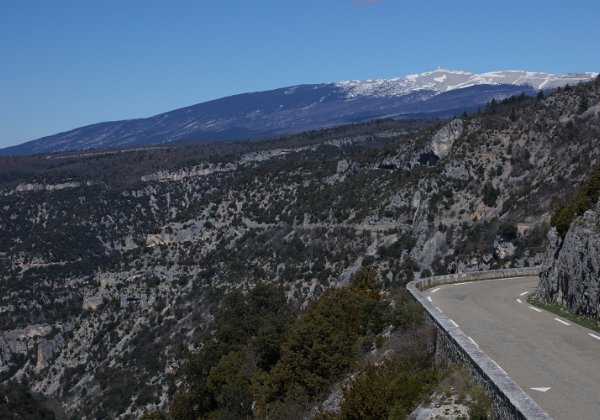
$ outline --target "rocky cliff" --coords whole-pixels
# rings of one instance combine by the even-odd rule
[[[598,318],[600,312],[600,201],[595,209],[587,211],[583,216],[575,220],[562,242],[554,228],[549,233],[549,247],[545,261],[545,266],[540,276],[540,285],[538,291],[538,297],[548,302],[561,304],[576,313]]]

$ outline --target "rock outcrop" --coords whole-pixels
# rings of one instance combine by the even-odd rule
[[[441,129],[432,137],[431,150],[440,160],[447,156],[455,140],[456,140],[463,134],[463,121],[460,119],[455,119]]]
[[[594,317],[598,317],[600,313],[600,202],[594,210],[587,211],[582,217],[575,220],[561,243],[555,229],[551,230],[549,234],[549,246],[543,269],[540,275],[540,285],[538,291],[538,297],[545,301],[563,305],[575,313]]]
[[[55,354],[64,346],[65,342],[64,332],[71,327],[59,326],[55,328],[49,325],[31,325],[21,329],[17,329],[0,333],[0,372],[8,371],[12,369],[20,367],[15,360],[18,356],[22,356],[22,361],[32,353],[36,354],[36,369],[40,370],[46,367]]]
[[[232,164],[216,165],[209,165],[202,166],[202,165],[195,166],[190,169],[181,169],[174,171],[163,170],[150,174],[142,176],[141,179],[143,182],[160,181],[178,181],[186,178],[195,177],[204,177],[212,174],[216,172],[227,172],[235,170],[236,166]]]

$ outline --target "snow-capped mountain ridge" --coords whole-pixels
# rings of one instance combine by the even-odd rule
[[[569,84],[574,85],[580,82],[596,77],[598,73],[591,72],[556,74],[516,70],[496,71],[481,73],[474,73],[440,68],[436,70],[427,72],[388,79],[360,80],[341,81],[334,84],[338,87],[345,90],[348,99],[366,96],[379,98],[405,95],[416,91],[425,90],[432,91],[432,95],[453,90],[479,85],[506,85],[528,86],[535,89],[550,89]]]
[[[574,85],[596,77],[597,73],[554,74],[522,71],[498,71],[479,74],[445,69],[388,79],[297,85],[266,91],[239,94],[170,111],[147,118],[99,123],[48,136],[19,145],[0,150],[0,155],[17,154],[48,153],[75,150],[134,147],[183,141],[245,139],[266,137],[383,118],[407,119],[412,118],[447,118],[480,108],[493,99],[500,100],[524,92],[528,95],[535,95],[539,89],[551,89],[568,84]]]

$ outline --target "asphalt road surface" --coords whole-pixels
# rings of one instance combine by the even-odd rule
[[[501,366],[515,382],[537,402],[553,419],[578,420],[600,420],[600,334],[577,325],[554,314],[530,306],[527,302],[527,295],[537,289],[538,277],[522,277],[518,278],[481,281],[444,285],[425,290],[424,294],[473,341],[489,356]]]

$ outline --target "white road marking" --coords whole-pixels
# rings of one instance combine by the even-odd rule
[[[543,311],[539,309],[532,306],[529,306],[529,308],[535,311],[539,312],[543,312]]]
[[[439,287],[431,291],[431,293],[435,293],[436,292],[441,289]]]
[[[521,304],[524,302],[520,299],[518,298],[517,298],[516,301]]]
[[[458,283],[455,283],[455,285],[462,285],[466,283],[467,282],[462,282]]]
[[[450,320],[450,321],[454,326],[458,328],[459,326],[456,322],[451,319]]]
[[[440,308],[436,306],[436,308],[439,312],[443,313],[443,312]]]
[[[559,318],[555,318],[557,317],[553,318],[558,322],[564,325],[568,326],[572,325],[571,324]]]
[[[598,340],[600,340],[600,336],[597,335],[592,333],[588,333],[588,335]]]
[[[529,292],[527,291],[522,293],[518,296],[523,296],[529,294]]]
[[[544,393],[551,389],[550,387],[532,387],[531,390],[533,390]]]
[[[468,338],[475,346],[479,347],[479,346],[469,335]]]
[[[427,300],[430,302],[432,302],[432,300],[431,296],[427,296]]]

